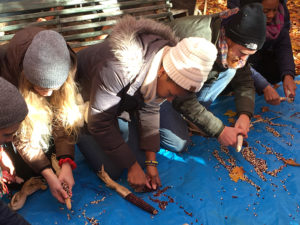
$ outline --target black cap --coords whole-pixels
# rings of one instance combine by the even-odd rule
[[[243,6],[238,13],[232,16],[232,17],[225,26],[225,33],[226,37],[230,38],[232,41],[245,47],[252,50],[259,50],[263,45],[265,41],[266,35],[266,18],[263,12],[262,4],[258,3],[252,3]]]

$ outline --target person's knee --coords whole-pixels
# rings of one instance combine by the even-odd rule
[[[180,137],[169,130],[161,129],[161,141],[160,143],[162,148],[163,148],[170,151],[179,153],[180,152],[185,151],[188,147],[190,143],[190,139],[188,135],[189,134],[184,135]]]
[[[95,140],[91,135],[81,135],[77,144],[79,150],[83,155],[84,156],[88,163],[97,174],[102,167],[102,165],[104,165],[104,169],[112,179],[116,179],[120,177],[121,176],[123,172],[123,168],[121,168],[112,161],[101,148]]]

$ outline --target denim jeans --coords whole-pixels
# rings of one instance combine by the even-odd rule
[[[91,134],[86,133],[80,135],[77,145],[78,145],[79,149],[84,156],[95,172],[98,172],[101,168],[102,164],[104,165],[105,171],[109,174],[112,179],[116,179],[120,177],[125,169],[119,167],[108,157],[104,151],[98,144],[94,138]],[[130,148],[134,153],[139,164],[144,168],[145,157],[145,153],[139,149],[138,135],[136,121],[132,119],[132,122],[128,122],[121,119],[118,119],[119,128],[121,133],[124,140],[128,144]]]
[[[180,152],[184,150],[188,147],[190,142],[189,137],[187,124],[186,123],[179,113],[174,110],[170,102],[165,101],[161,106],[160,111],[160,135],[161,139],[160,142],[162,148],[175,152]],[[235,69],[227,69],[226,71],[219,73],[218,79],[211,83],[204,83],[204,84],[200,91],[196,94],[199,102],[208,109],[211,104],[225,88],[230,82],[234,76],[236,71]]]

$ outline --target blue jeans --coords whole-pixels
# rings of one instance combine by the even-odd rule
[[[102,164],[104,165],[105,171],[109,174],[112,179],[116,179],[120,177],[125,169],[119,167],[109,158],[101,147],[97,143],[92,135],[85,133],[87,134],[81,134],[78,141],[77,146],[78,144],[79,149],[84,156],[95,172],[98,172],[101,168]],[[139,164],[144,168],[145,157],[145,153],[139,149],[139,145],[138,138],[136,122],[134,119],[130,122],[125,121],[121,119],[118,119],[119,128],[123,138],[125,142],[126,141],[130,148],[134,153]]]
[[[190,142],[189,137],[187,124],[181,116],[177,111],[173,109],[172,104],[166,101],[161,105],[160,112],[160,127],[161,147],[168,150],[175,152],[180,152],[184,150],[188,147]],[[204,84],[200,91],[196,94],[199,102],[208,109],[211,104],[225,88],[227,86],[234,76],[236,71],[235,69],[227,69],[226,71],[219,73],[217,80],[212,83],[204,83]]]

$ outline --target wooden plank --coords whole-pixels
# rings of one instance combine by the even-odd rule
[[[10,34],[8,35],[0,36],[0,41],[9,41],[14,35],[15,34]]]
[[[27,0],[23,1],[17,1],[4,3],[0,3],[0,12],[5,13],[10,13],[22,11],[31,10],[37,10],[41,9],[48,8],[63,6],[71,6],[85,4],[99,3],[104,2],[109,2],[106,0],[62,0],[64,1],[58,0],[44,0],[36,1]]]
[[[38,2],[34,1],[22,1],[22,5],[20,2],[12,2],[5,4],[6,10],[3,10],[4,3],[0,3],[0,22],[8,25],[0,27],[0,32],[6,35],[0,36],[0,42],[3,43],[10,40],[14,35],[15,32],[27,26],[39,26],[55,30],[63,35],[67,41],[72,42],[72,47],[86,46],[95,43],[103,42],[96,39],[103,35],[105,36],[111,32],[111,29],[99,30],[103,27],[112,26],[117,22],[117,18],[121,18],[124,14],[130,14],[138,18],[145,17],[160,20],[172,19],[172,14],[170,10],[172,6],[169,0],[118,0],[118,3],[108,4],[111,1],[106,1],[102,0],[98,1],[92,0],[71,0],[58,1],[42,0]],[[35,21],[39,18],[44,18],[47,17],[55,17],[52,19],[47,21],[37,22]],[[55,9],[50,12],[50,8],[60,6],[65,7],[62,9]],[[15,13],[18,15],[2,16],[7,12]],[[24,2],[30,2],[31,5],[24,5]],[[102,17],[106,21],[99,21]]]
[[[100,28],[104,26],[112,26],[116,24],[117,20],[108,20],[110,21],[93,22],[91,22],[86,24],[72,25],[74,26],[61,27],[57,29],[55,29],[56,31],[61,33],[71,31],[75,31],[87,29],[96,28]]]
[[[128,9],[115,11],[116,12],[98,13],[87,15],[79,16],[62,18],[58,19],[58,18],[48,21],[40,22],[33,22],[29,23],[25,21],[23,23],[12,25],[8,25],[2,28],[0,28],[0,31],[11,31],[23,28],[29,25],[32,26],[41,26],[54,25],[59,23],[61,24],[73,22],[84,21],[93,19],[106,18],[114,16],[119,16],[127,14],[131,14],[145,12],[149,11],[150,12],[156,10],[168,9],[171,5],[156,5],[154,6],[149,6],[137,8]]]
[[[56,9],[52,11],[41,12],[31,13],[26,13],[24,14],[11,16],[1,17],[1,13],[0,16],[0,23],[27,19],[40,18],[51,16],[62,16],[70,14],[77,14],[90,12],[90,14],[93,14],[93,12],[101,10],[105,10],[118,8],[127,7],[132,7],[136,5],[137,5],[162,2],[162,0],[143,0],[143,2],[139,1],[128,1],[109,5],[105,5],[89,6],[75,8],[58,10]],[[171,7],[171,5],[167,3],[167,8]]]
[[[115,16],[119,16],[127,14],[131,14],[141,12],[151,11],[161,9],[166,9],[170,8],[170,5],[158,5],[156,6],[149,6],[137,8],[126,9],[122,10],[118,10],[111,12],[101,13],[97,13],[89,15],[84,15],[75,17],[71,17],[61,18],[61,23],[65,23],[77,21],[81,21],[94,19],[101,18],[106,18]]]
[[[96,31],[83,33],[67,35],[64,36],[66,41],[76,40],[80,39],[84,39],[88,38],[95,37],[105,34],[107,34],[111,32],[111,29],[107,29],[107,30]]]
[[[87,46],[97,44],[102,42],[105,40],[92,40],[94,41],[80,42],[68,42],[68,44],[69,44],[71,48],[75,48]]]
[[[112,26],[116,24],[117,20],[109,20],[107,21],[95,22],[91,22],[84,24],[75,25],[69,26],[64,26],[66,27],[61,26],[57,28],[52,29],[55,30],[60,33],[71,31],[75,31],[87,29],[96,28],[100,28],[104,26]],[[16,30],[20,30],[16,28],[23,28],[27,26],[42,25],[45,27],[47,26],[59,24],[58,20],[50,20],[52,21],[47,21],[43,22],[27,24],[25,23],[19,25],[15,25],[9,26],[13,28]],[[137,18],[144,17],[155,19],[162,19],[167,17],[170,16],[170,13],[161,13],[157,14],[152,14],[140,16],[136,16],[139,17]],[[12,30],[14,29],[5,29],[8,27],[5,27],[1,30],[8,31],[14,31]],[[11,35],[10,34],[7,38],[1,39],[0,40],[9,40],[10,37],[11,39]],[[3,36],[4,37],[8,35]]]
[[[44,27],[51,26],[59,24],[59,18],[58,18],[51,20],[47,21],[37,22],[30,22],[32,23],[27,22],[27,23],[25,22],[17,24],[12,25],[8,25],[0,28],[0,31],[3,32],[7,32],[17,30],[19,30],[26,27],[31,26],[40,26]]]
[[[86,6],[88,5],[84,4],[85,6],[75,8],[76,5],[80,6],[83,1],[74,1],[74,4],[70,4],[70,2],[68,1],[62,1],[58,2],[54,1],[50,1],[49,3],[45,3],[33,2],[31,1],[26,4],[23,3],[28,1],[15,2],[5,3],[0,3],[0,12],[3,13],[21,12],[30,10],[31,11],[38,11],[40,10],[53,8],[63,6],[65,7],[73,5],[73,7],[68,10],[62,10],[63,12],[61,13],[75,13],[77,12],[79,8],[85,8],[84,12],[85,11],[99,10],[112,8],[125,6],[146,4],[160,2],[166,2],[163,0],[135,0],[133,1],[124,1],[116,3],[110,4],[101,4],[101,2],[103,3],[108,2],[110,1],[97,1],[85,2],[88,3],[98,3],[98,5]],[[56,15],[52,13],[54,12],[47,12],[51,14],[48,15]],[[9,10],[10,8],[14,8],[13,10]]]

